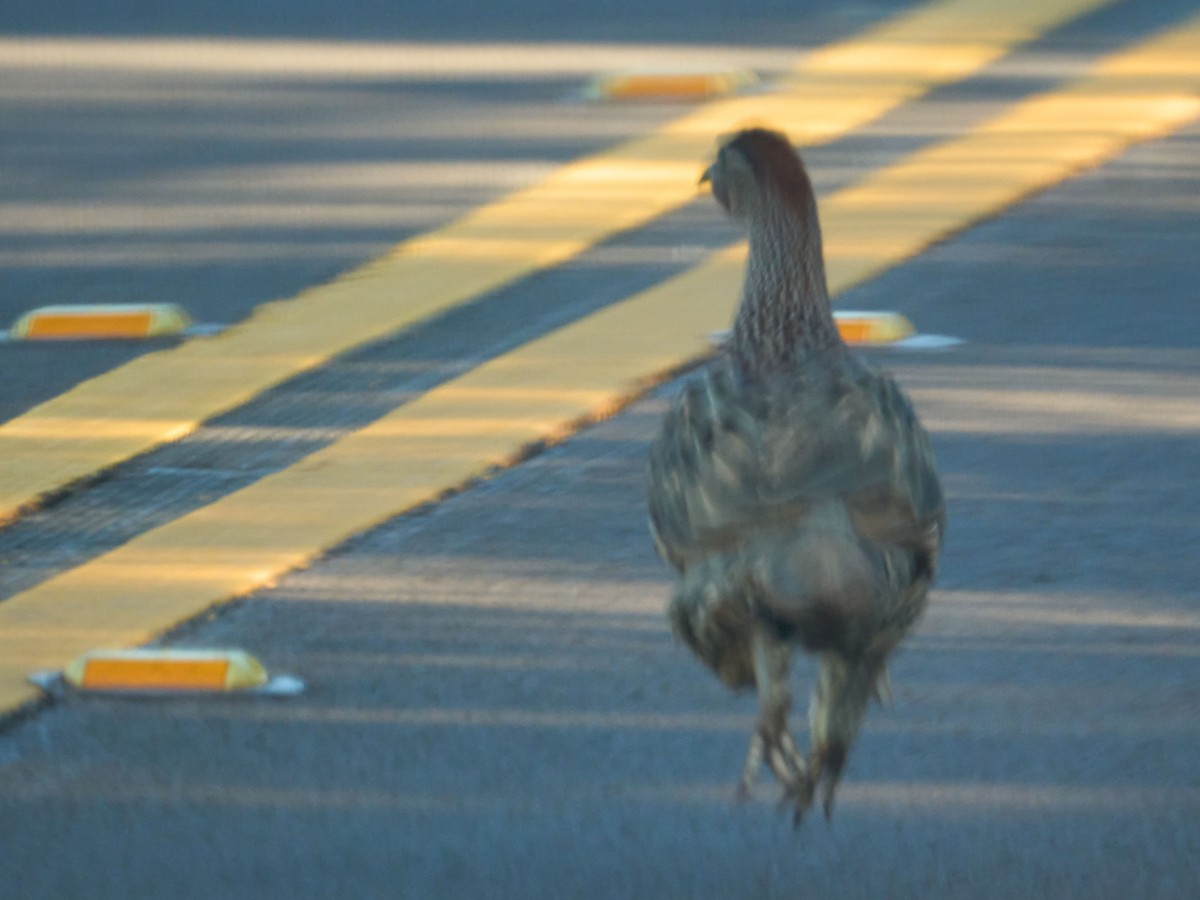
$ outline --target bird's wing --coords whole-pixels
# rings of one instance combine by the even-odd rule
[[[667,415],[650,457],[649,502],[652,527],[661,553],[680,570],[691,561],[721,553],[763,530],[802,521],[816,503],[835,498],[843,500],[860,537],[882,544],[929,548],[931,567],[942,528],[942,497],[927,436],[919,424],[906,397],[893,382],[845,354],[818,358],[783,377],[747,382],[727,362],[719,362],[688,384]]]

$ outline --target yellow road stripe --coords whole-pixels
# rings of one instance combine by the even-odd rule
[[[756,118],[787,128],[796,141],[809,145],[838,137],[938,85],[965,78],[1039,33],[1112,0],[941,0],[888,21],[855,38],[807,55],[773,93],[718,101],[702,107],[651,134],[561,168],[540,183],[473,212],[443,228],[399,245],[392,253],[287,301],[263,305],[245,322],[219,336],[139,358],[43,404],[0,426],[0,524],[36,503],[41,496],[195,429],[202,421],[244,403],[271,386],[365,342],[400,329],[540,269],[560,263],[614,234],[640,225],[693,199],[701,160],[710,153],[715,135]]]
[[[57,667],[92,646],[134,644],[212,605],[262,586],[346,538],[508,461],[528,442],[562,436],[580,419],[613,410],[659,373],[706,351],[705,334],[728,323],[739,288],[744,246],[732,246],[679,276],[481,365],[317,453],[271,476],[0,604],[0,710],[33,697],[23,680],[31,670]],[[1200,115],[1200,16],[1171,34],[1099,62],[1092,76],[1061,91],[1033,98],[957,139],[912,156],[822,203],[835,293],[1029,192],[1113,155],[1133,141],[1168,132]],[[1169,57],[1181,60],[1179,72],[1150,77]],[[952,189],[938,174],[953,173]]]

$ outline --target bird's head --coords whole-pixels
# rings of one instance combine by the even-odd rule
[[[813,205],[813,193],[810,180],[797,153],[782,133],[763,128],[750,128],[738,132],[723,141],[712,164],[701,177],[701,183],[709,183],[715,199],[731,216],[740,219],[752,216],[767,202],[774,198],[792,207],[806,216]]]

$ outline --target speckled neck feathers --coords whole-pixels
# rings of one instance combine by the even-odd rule
[[[823,251],[815,199],[806,175],[800,185],[790,184],[786,194],[764,179],[757,201],[747,213],[750,246],[742,296],[729,348],[742,370],[748,374],[761,374],[792,369],[813,353],[843,346],[833,321],[824,268]]]

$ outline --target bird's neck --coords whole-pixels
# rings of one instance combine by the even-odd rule
[[[832,315],[825,274],[821,236],[814,202],[810,197],[798,207],[777,201],[749,217],[749,252],[741,301],[734,324],[730,348],[741,368],[751,375],[792,368],[811,354],[842,346]]]

